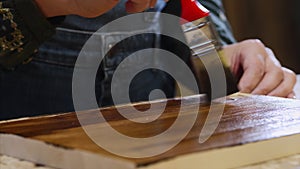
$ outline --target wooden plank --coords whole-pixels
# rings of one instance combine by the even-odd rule
[[[300,153],[300,147],[294,145],[295,140],[299,141],[300,127],[300,100],[295,100],[261,96],[252,96],[240,94],[228,97],[223,115],[217,129],[211,138],[204,143],[199,144],[199,135],[207,117],[209,111],[210,105],[201,104],[197,119],[192,129],[182,142],[172,149],[160,155],[148,158],[135,159],[119,157],[108,152],[98,146],[88,137],[80,126],[75,113],[71,113],[49,116],[0,122],[0,133],[10,133],[55,145],[68,148],[68,149],[81,150],[95,154],[103,155],[114,160],[122,159],[131,162],[134,166],[139,167],[149,166],[149,168],[160,165],[169,160],[174,162],[179,159],[185,161],[186,156],[198,154],[193,158],[189,157],[188,159],[194,159],[196,162],[205,158],[200,154],[204,154],[213,150],[220,150],[241,145],[247,145],[270,140],[275,140],[274,145],[278,145],[287,138],[291,146],[296,148],[285,149],[288,151],[277,154],[276,152],[280,152],[275,149],[269,152],[271,158],[272,154],[277,157],[280,155],[290,155],[294,153]],[[100,110],[106,119],[113,128],[126,135],[139,138],[154,136],[168,129],[174,122],[178,114],[179,106],[182,100],[174,99],[176,100],[161,101],[154,104],[162,104],[167,101],[167,106],[166,110],[159,119],[148,124],[138,124],[127,120],[118,113],[115,107],[106,108]],[[131,151],[143,151],[147,149],[162,146],[175,139],[171,137],[158,142],[142,147],[129,146]],[[145,110],[149,108],[149,103],[140,103],[133,105],[140,110]],[[95,131],[99,130],[99,125],[94,124],[95,120],[89,119],[89,126]],[[93,113],[99,113],[99,110],[91,110],[86,112],[86,119]],[[197,103],[192,97],[190,103],[183,106],[187,107]],[[222,160],[218,160],[219,165],[225,164]],[[221,106],[224,104],[214,104],[214,107]],[[128,105],[124,105],[121,109],[127,109]],[[191,116],[187,111],[184,116]],[[278,137],[279,139],[278,144],[275,144]],[[272,145],[268,141],[265,145]],[[232,156],[237,158],[241,155],[236,155]],[[260,160],[267,160],[267,156],[264,158]],[[229,152],[234,150],[230,148]],[[234,168],[239,166],[230,166]],[[215,124],[212,121],[211,125]],[[193,168],[192,166],[187,168]]]

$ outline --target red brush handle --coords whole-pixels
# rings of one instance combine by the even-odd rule
[[[187,21],[190,22],[197,20],[201,18],[206,17],[211,13],[196,0],[181,0],[181,6],[182,10],[181,13],[181,17]]]

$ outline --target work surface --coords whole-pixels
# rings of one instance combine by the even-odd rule
[[[85,168],[121,168],[161,168],[199,168],[199,164],[202,168],[235,167],[255,163],[300,153],[300,100],[294,100],[260,96],[253,96],[238,94],[227,98],[222,118],[214,134],[205,143],[199,143],[199,134],[204,125],[208,115],[210,105],[206,104],[201,104],[196,121],[188,135],[174,148],[164,153],[157,156],[145,158],[126,158],[114,155],[104,150],[97,145],[85,134],[78,121],[75,113],[70,113],[58,115],[16,120],[12,121],[0,122],[0,132],[18,135],[16,136],[4,134],[0,135],[0,154],[4,154],[32,161],[41,164],[58,168],[78,168],[78,166]],[[173,124],[177,117],[180,104],[183,100],[176,99],[168,101],[166,111],[156,120],[148,124],[138,124],[127,120],[119,114],[114,107],[102,109],[100,110],[112,127],[125,135],[137,138],[145,138],[157,135],[165,131]],[[142,152],[145,150],[158,147],[162,147],[174,138],[170,137],[143,147],[128,146],[128,150]],[[150,106],[146,103],[135,104],[135,107],[140,110],[147,110]],[[88,124],[95,131],[104,126],[94,124],[94,120],[90,119]],[[184,98],[189,100],[189,104],[184,105],[186,108],[200,103],[193,98]],[[87,120],[91,114],[99,113],[99,110],[85,112]],[[218,118],[208,124],[211,127],[218,123]],[[31,139],[42,141],[55,146],[49,146],[40,142],[31,141]],[[191,116],[188,110],[183,116]],[[130,105],[125,105],[121,109],[127,109]],[[220,103],[212,107],[224,106]],[[159,105],[166,101],[153,103]],[[21,137],[30,138],[25,140]],[[182,129],[185,123],[182,123]]]

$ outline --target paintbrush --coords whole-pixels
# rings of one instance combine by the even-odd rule
[[[220,38],[211,19],[210,15],[210,11],[200,4],[200,2],[196,0],[170,0],[167,4],[164,10],[166,12],[180,17],[180,24],[184,34],[187,44],[190,49],[192,57],[191,58],[191,65],[197,79],[200,92],[208,95],[209,99],[213,99],[237,92],[238,92],[237,81],[232,74],[229,67],[225,65],[220,55],[222,50],[222,45],[220,41]]]

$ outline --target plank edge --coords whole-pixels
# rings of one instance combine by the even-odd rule
[[[20,159],[25,160],[50,167],[53,167],[59,169],[72,169],[77,168],[100,169],[107,169],[107,167],[114,169],[134,169],[137,167],[134,163],[127,160],[119,159],[89,152],[80,150],[72,149],[66,149],[48,144],[41,141],[21,137],[16,135],[8,134],[0,134],[0,154],[9,156]]]
[[[190,169],[199,169],[199,167],[204,168],[216,169],[220,169],[235,168],[250,165],[267,161],[281,158],[293,155],[300,153],[300,148],[299,144],[300,140],[300,134],[293,135],[267,140],[235,146],[205,151],[191,154],[184,155],[177,157],[151,165],[147,166],[142,166],[137,169],[183,169],[181,168]]]

